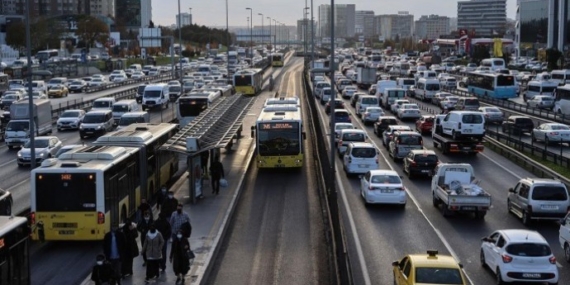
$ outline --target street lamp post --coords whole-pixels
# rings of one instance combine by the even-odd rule
[[[266,17],[269,21],[269,45],[271,45],[271,33],[272,35],[271,24],[272,20],[271,17]]]
[[[250,59],[253,60],[253,23],[252,25],[253,19],[253,9],[248,7],[246,10],[250,10],[250,45]]]
[[[182,62],[181,57],[182,59],[182,49],[181,30],[182,26],[181,21],[180,4],[180,0],[178,0],[178,28],[179,48],[179,80],[181,83],[182,84],[183,77]]]
[[[33,114],[32,77],[32,71],[31,48],[31,36],[30,27],[31,23],[30,14],[31,5],[30,4],[31,0],[26,0],[26,42],[27,64],[27,72],[26,76],[28,81],[28,97],[29,95],[28,104],[29,102],[28,110],[29,114]],[[32,170],[36,167],[35,137],[35,129],[33,116],[30,116],[29,123],[30,150],[30,164]]]
[[[229,28],[229,17],[228,0],[225,1],[226,7],[226,27],[227,41],[226,46],[227,44],[227,60],[229,60],[230,39]],[[229,80],[230,78],[230,67],[229,61],[226,65],[227,69],[226,68],[227,76],[226,78]]]
[[[263,42],[264,26],[264,18],[262,13],[258,13],[259,16],[260,14],[262,23],[261,32],[261,43],[263,46]]]
[[[274,24],[274,40],[273,49],[275,53],[276,51],[276,43],[277,39],[276,41],[277,33],[277,22],[274,18],[273,20]]]
[[[314,25],[313,8],[313,0],[311,0],[311,60],[314,64],[314,39],[315,35],[314,30]],[[313,68],[313,66],[310,67]]]
[[[310,9],[309,7],[305,7],[303,10],[303,32],[303,41],[304,53],[305,63],[306,61],[307,55],[306,57],[307,51],[307,35],[308,35],[307,31],[308,27],[307,19],[308,11],[306,10]]]

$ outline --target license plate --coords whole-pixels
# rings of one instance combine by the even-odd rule
[[[423,170],[420,172],[424,173],[428,173],[431,171],[427,170]]]
[[[473,131],[470,129],[463,129],[462,132],[465,133],[470,133]]]
[[[381,193],[393,193],[393,190],[391,189],[381,189]]]
[[[285,167],[285,165],[283,164],[276,164],[275,167]]]
[[[72,230],[60,230],[59,233],[61,235],[73,235],[74,233],[74,231]]]
[[[93,134],[93,132],[86,132],[86,134]]]
[[[464,207],[461,207],[462,210],[471,211],[477,210],[476,209],[476,207],[473,207],[468,206]]]
[[[541,209],[544,210],[557,210],[560,208],[556,205],[541,205]]]
[[[522,276],[524,278],[541,278],[541,274],[539,273],[523,273]]]
[[[358,166],[361,168],[366,168],[370,165],[366,164],[359,164]]]

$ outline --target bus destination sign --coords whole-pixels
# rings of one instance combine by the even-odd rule
[[[264,123],[260,124],[260,126],[262,130],[281,129],[293,129],[297,128],[297,123],[283,122],[279,122],[281,123]]]

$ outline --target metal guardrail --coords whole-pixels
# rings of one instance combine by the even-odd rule
[[[556,172],[545,166],[535,161],[531,158],[522,153],[516,149],[507,145],[506,145],[499,141],[494,139],[487,136],[486,141],[494,151],[499,153],[503,156],[515,161],[519,165],[520,165],[529,170],[536,175],[543,178],[552,178],[557,179],[566,184],[567,187],[570,187],[570,180]]]
[[[106,90],[118,87],[120,87],[137,83],[148,82],[161,82],[166,81],[173,80],[172,74],[160,74],[155,76],[146,76],[142,78],[138,79],[128,79],[124,81],[115,83],[109,83],[104,85],[96,86],[92,86],[85,88],[85,93],[92,93]]]

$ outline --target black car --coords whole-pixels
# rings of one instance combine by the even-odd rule
[[[335,99],[334,102],[334,109],[344,109],[344,101],[343,101],[339,99]],[[330,114],[331,108],[330,109],[331,101],[328,101],[325,106],[325,110],[326,114]]]
[[[534,122],[528,117],[515,115],[510,117],[502,123],[502,132],[505,133],[519,134],[526,133],[531,133],[534,128]]]
[[[433,150],[418,149],[416,150],[411,150],[408,154],[403,160],[403,169],[410,179],[415,176],[432,176],[435,168],[437,165],[439,160],[436,154]]]
[[[386,130],[388,126],[393,125],[398,125],[398,122],[396,118],[392,116],[380,116],[377,121],[377,122],[374,123],[374,132],[378,137],[382,137],[382,133]]]

